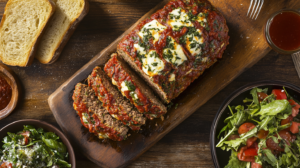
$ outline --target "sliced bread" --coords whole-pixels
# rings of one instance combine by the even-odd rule
[[[89,4],[88,4],[87,0],[55,0],[55,5],[56,3],[57,8],[53,16],[47,25],[39,43],[36,56],[35,56],[41,63],[46,64],[50,64],[55,62],[58,58],[64,47],[76,28],[80,22],[88,12],[89,8]]]
[[[34,53],[38,39],[47,23],[50,18],[55,10],[55,5],[52,1],[46,0],[9,0],[6,5],[5,10],[0,26],[0,58],[2,62],[8,65],[15,66],[26,66],[30,65],[34,58]]]

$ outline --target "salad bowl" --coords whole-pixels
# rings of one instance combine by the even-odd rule
[[[69,155],[69,161],[68,161],[72,166],[70,167],[75,168],[76,168],[76,160],[74,151],[69,141],[63,133],[58,129],[54,126],[50,124],[43,121],[31,119],[26,119],[22,120],[19,120],[11,123],[0,129],[0,148],[2,148],[3,144],[3,142],[2,142],[5,136],[7,136],[7,132],[16,133],[23,130],[25,124],[26,125],[30,125],[36,128],[42,128],[44,131],[51,132],[55,133],[60,139],[66,147]]]
[[[294,85],[286,82],[280,81],[260,81],[258,82],[252,83],[242,87],[233,92],[231,95],[229,95],[221,105],[215,117],[211,127],[210,138],[210,145],[212,158],[214,163],[215,167],[220,168],[221,168],[225,167],[228,163],[231,153],[230,151],[224,151],[220,148],[217,148],[216,146],[220,139],[217,137],[222,128],[226,125],[224,122],[225,119],[230,116],[230,110],[228,109],[228,105],[232,106],[236,106],[242,104],[243,104],[243,100],[247,97],[250,97],[250,91],[254,88],[258,87],[259,88],[268,88],[269,92],[274,89],[282,89],[282,87],[286,87],[285,88],[289,94],[290,95],[294,98],[298,100],[300,99],[300,87]]]

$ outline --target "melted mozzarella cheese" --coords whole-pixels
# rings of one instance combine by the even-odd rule
[[[208,57],[203,57],[205,58],[202,58],[201,62],[204,63],[206,63],[208,61]]]
[[[159,72],[163,70],[165,65],[163,64],[165,63],[161,60],[156,52],[157,51],[152,50],[147,54],[146,53],[145,58],[142,59],[143,64],[142,68],[144,72],[148,75],[152,77],[153,76],[159,74]]]
[[[112,78],[112,84],[117,86],[117,82]]]
[[[157,42],[159,40],[160,34],[167,28],[161,24],[156,20],[152,20],[152,21],[144,25],[140,32],[138,33],[141,38],[144,39],[144,37],[151,35],[153,38],[153,43]]]
[[[84,123],[88,123],[88,122],[87,115],[88,117],[87,113],[82,113],[82,119]]]
[[[145,48],[141,46],[138,44],[134,44],[134,47],[139,55],[145,55],[146,53],[146,52]]]
[[[203,13],[199,13],[197,19],[197,20],[200,24],[202,27],[206,27],[207,20],[204,15]]]
[[[163,50],[163,56],[167,62],[169,62],[177,66],[181,65],[183,62],[187,60],[187,58],[185,54],[181,45],[177,44],[173,38],[169,36],[168,39],[168,47]]]
[[[198,28],[195,33],[187,34],[186,37],[186,47],[190,52],[192,56],[195,56],[200,54],[202,50],[201,49],[201,44],[205,43],[204,42],[204,38],[202,37],[202,33]]]
[[[175,81],[175,77],[176,77],[174,73],[172,73],[169,78],[169,82]]]
[[[129,89],[126,85],[124,81],[121,83],[121,92],[124,92],[129,90]]]
[[[174,31],[178,31],[179,30],[183,27],[193,27],[193,25],[188,16],[186,12],[184,12],[186,11],[180,8],[176,8],[178,9],[175,9],[171,12],[169,14],[169,19],[168,23],[172,28]]]

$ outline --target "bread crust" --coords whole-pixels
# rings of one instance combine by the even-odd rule
[[[50,60],[45,61],[41,59],[39,58],[41,57],[36,57],[41,63],[46,64],[51,64],[55,62],[59,57],[63,49],[75,31],[79,24],[88,13],[89,11],[89,4],[87,0],[82,0],[84,3],[84,7],[80,14],[76,17],[76,19],[72,21],[68,28],[65,32],[63,36],[60,40],[60,41],[55,48],[56,48],[55,51],[52,52],[52,58],[48,59]]]
[[[47,2],[51,5],[51,12],[49,16],[46,20],[46,21],[42,27],[43,27],[40,32],[39,32],[37,37],[35,39],[31,47],[31,50],[27,53],[23,54],[27,56],[27,62],[23,64],[17,64],[9,62],[3,61],[3,54],[1,50],[0,54],[0,58],[3,63],[11,66],[15,66],[26,67],[31,65],[34,59],[36,51],[37,46],[43,31],[44,31],[45,28],[47,23],[51,17],[54,13],[56,8],[56,6],[52,0],[44,0]],[[0,28],[0,32],[2,31],[3,25],[6,19],[6,14],[7,10],[10,6],[12,2],[9,0],[6,5],[4,13],[1,21]]]

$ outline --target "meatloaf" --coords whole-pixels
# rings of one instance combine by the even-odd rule
[[[123,57],[125,61],[137,71],[158,94],[167,104],[182,92],[208,68],[221,58],[224,51],[229,43],[228,29],[225,18],[221,15],[219,11],[215,8],[206,0],[171,0],[164,8],[151,15],[151,17],[141,22],[135,29],[122,39],[117,48],[118,53]]]
[[[152,120],[154,118],[158,118],[162,116],[167,112],[167,108],[156,98],[148,86],[144,82],[144,81],[139,78],[137,74],[135,74],[123,60],[114,53],[109,61],[105,65],[104,70],[111,79],[113,84],[117,86],[119,90],[126,98],[130,100],[131,103],[135,105],[139,112],[144,114],[148,118]]]
[[[101,102],[103,103],[103,107],[115,118],[123,122],[123,124],[124,124],[128,126],[133,130],[139,130],[141,125],[144,125],[146,121],[146,118],[134,108],[130,102],[124,98],[112,84],[104,72],[99,66],[95,67],[92,73],[88,78],[88,82],[89,86],[93,88],[96,93],[96,95]]]
[[[77,113],[80,117],[81,122],[83,126],[89,129],[89,131],[97,136],[101,139],[105,139],[107,138],[111,139],[115,141],[121,141],[126,139],[127,137],[128,128],[121,122],[111,117],[107,110],[102,107],[102,103],[98,100],[93,89],[84,84],[78,83],[75,87],[74,93],[72,97],[74,101],[73,106]]]

